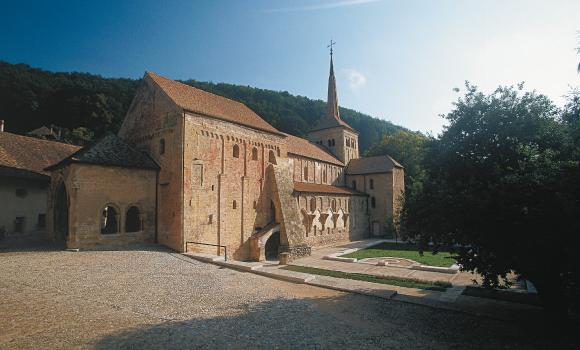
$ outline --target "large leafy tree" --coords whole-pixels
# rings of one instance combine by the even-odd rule
[[[467,93],[457,101],[453,110],[445,116],[449,124],[439,138],[430,140],[425,158],[426,178],[419,192],[407,200],[403,220],[406,234],[423,242],[429,241],[458,247],[458,260],[465,270],[475,271],[482,275],[484,286],[495,287],[507,282],[506,276],[512,271],[533,282],[536,286],[547,310],[562,314],[566,308],[564,295],[577,285],[579,269],[577,247],[574,243],[580,231],[579,172],[579,144],[572,131],[578,124],[578,104],[570,103],[563,119],[562,112],[546,97],[533,92],[522,93],[522,87],[502,87],[487,96],[476,88],[466,83]]]
[[[392,157],[405,167],[405,181],[407,188],[411,188],[415,182],[421,181],[424,175],[423,159],[428,138],[421,133],[402,130],[391,134],[384,134],[381,140],[373,145],[366,151],[365,156],[369,156],[388,155]]]

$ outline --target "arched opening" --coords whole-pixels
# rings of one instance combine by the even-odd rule
[[[101,234],[113,234],[118,232],[118,219],[117,210],[113,207],[109,205],[104,208],[102,213],[101,220]]]
[[[132,206],[127,210],[126,214],[125,225],[125,232],[137,232],[142,231],[142,224],[140,216],[140,212],[138,208],[136,206]]]
[[[270,150],[269,153],[269,161],[270,163],[275,165],[277,164],[275,155],[273,150]]]
[[[264,251],[266,260],[270,260],[270,261],[279,259],[280,236],[280,231],[273,233],[267,241],[265,245],[265,249]]]
[[[233,157],[235,158],[239,158],[239,147],[236,143],[233,147],[232,154]]]
[[[313,212],[316,210],[316,198],[311,198],[310,203],[310,211]]]
[[[372,208],[376,208],[376,201],[375,197],[371,197],[371,206]]]
[[[159,140],[159,154],[162,155],[165,153],[165,141],[163,138]]]
[[[251,154],[252,160],[258,160],[258,151],[256,147],[253,147],[252,150],[252,156]]]
[[[237,209],[237,202],[235,199],[232,204],[232,209]]]
[[[56,240],[66,240],[68,235],[69,219],[69,205],[67,192],[64,183],[61,183],[57,192],[54,210],[54,231]]]
[[[308,181],[308,174],[309,176],[308,170],[308,166],[307,164],[304,168],[304,180],[307,181]]]

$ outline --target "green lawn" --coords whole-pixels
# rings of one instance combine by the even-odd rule
[[[357,280],[391,285],[437,291],[443,291],[452,286],[450,283],[442,281],[431,282],[414,279],[409,279],[393,277],[379,277],[371,275],[355,273],[349,273],[337,271],[299,266],[290,265],[283,267],[283,269],[298,272],[332,277]]]
[[[362,259],[366,258],[387,257],[404,258],[412,260],[424,265],[443,267],[449,267],[456,262],[451,253],[447,252],[439,252],[435,254],[426,250],[421,257],[416,246],[408,244],[386,243],[382,243],[382,244],[365,249],[360,250],[349,254],[344,255],[342,257]]]

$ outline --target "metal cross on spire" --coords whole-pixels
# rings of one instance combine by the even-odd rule
[[[330,44],[326,47],[329,48],[330,48],[330,54],[332,57],[333,53],[333,46],[337,43],[335,42],[331,39]]]

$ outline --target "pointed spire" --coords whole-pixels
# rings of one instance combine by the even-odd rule
[[[333,45],[336,43],[331,40],[331,44],[327,46],[330,48],[330,68],[328,84],[327,112],[317,123],[311,131],[321,130],[336,127],[345,127],[355,132],[357,132],[340,118],[336,82],[333,65]]]
[[[334,119],[340,119],[338,103],[338,99],[336,87],[336,81],[333,66],[332,52],[331,50],[330,70],[328,87],[327,110],[327,117]]]

